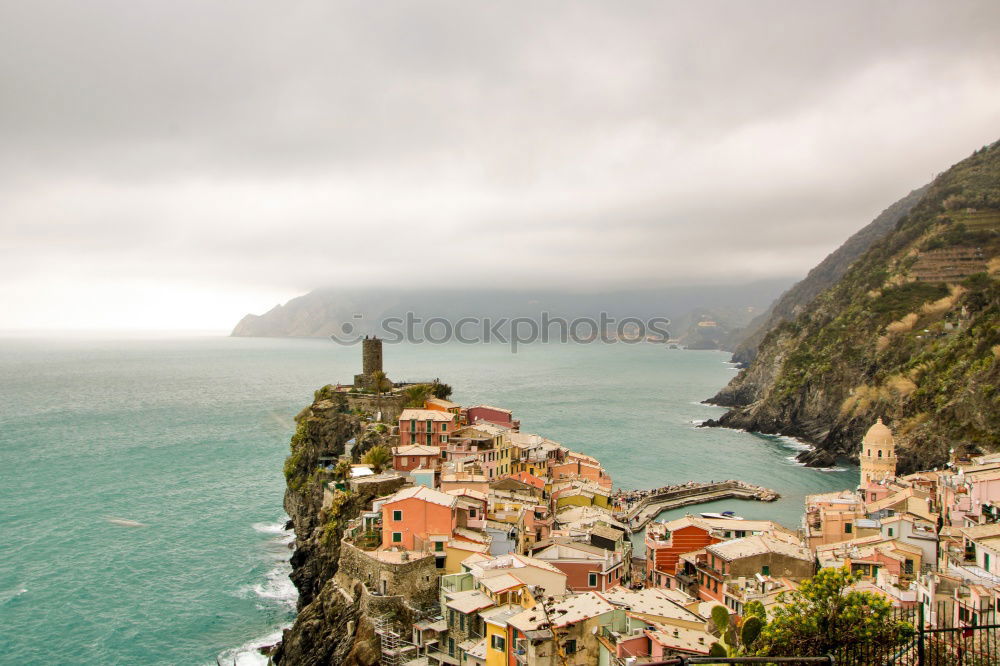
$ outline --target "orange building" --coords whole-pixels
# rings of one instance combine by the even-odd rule
[[[447,400],[435,397],[427,399],[425,402],[424,408],[428,410],[434,410],[447,412],[457,416],[460,415],[461,407],[459,404],[451,402]]]
[[[402,489],[382,502],[382,548],[400,547],[407,550],[444,552],[444,545],[451,539],[458,524],[458,497],[423,486],[415,486]]]

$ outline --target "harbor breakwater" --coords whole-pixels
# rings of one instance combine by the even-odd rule
[[[638,532],[663,511],[725,499],[739,499],[768,502],[775,501],[780,498],[780,494],[771,489],[737,480],[726,480],[703,483],[691,482],[649,490],[621,491],[613,496],[616,510],[615,517],[626,525],[632,533]]]

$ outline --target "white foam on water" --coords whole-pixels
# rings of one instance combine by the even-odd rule
[[[289,577],[291,566],[287,561],[281,561],[272,569],[265,574],[265,581],[251,586],[249,589],[260,599],[276,602],[283,606],[294,609],[298,596],[297,590]]]
[[[698,425],[704,424],[707,420],[708,419],[695,419],[690,421],[690,423],[697,426]]]
[[[0,605],[3,605],[19,597],[27,592],[27,587],[19,586],[5,591],[0,592]]]
[[[281,640],[283,630],[292,625],[286,624],[265,636],[252,640],[238,647],[225,651],[218,656],[218,662],[225,666],[233,665],[240,666],[267,666],[268,658],[260,652],[260,648],[273,645]]]
[[[783,435],[776,436],[780,443],[789,448],[794,450],[803,451],[814,450],[813,446],[794,437]]]
[[[285,523],[269,523],[260,522],[252,524],[252,526],[255,531],[266,534],[282,534],[286,533],[285,527]]]

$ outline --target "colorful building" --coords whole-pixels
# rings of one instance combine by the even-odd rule
[[[440,552],[444,557],[444,545],[452,536],[458,524],[457,497],[423,486],[415,486],[402,489],[381,503],[382,521],[382,547],[386,549],[399,548],[411,551]]]
[[[419,468],[430,469],[436,469],[439,465],[441,457],[439,448],[433,446],[417,445],[405,445],[392,448],[393,460],[393,469],[406,472]]]
[[[435,446],[441,448],[446,447],[449,441],[449,436],[458,426],[458,416],[445,411],[422,409],[404,409],[400,414],[398,422],[399,426],[399,446],[416,445]]]

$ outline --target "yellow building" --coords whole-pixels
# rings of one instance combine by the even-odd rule
[[[895,477],[897,462],[892,431],[880,419],[868,430],[863,439],[859,457],[861,470],[861,488],[865,487],[872,483]]]
[[[486,657],[485,662],[486,666],[506,666],[509,662],[511,643],[507,622],[508,619],[519,614],[525,610],[523,606],[511,604],[490,609],[480,614],[485,623]]]

